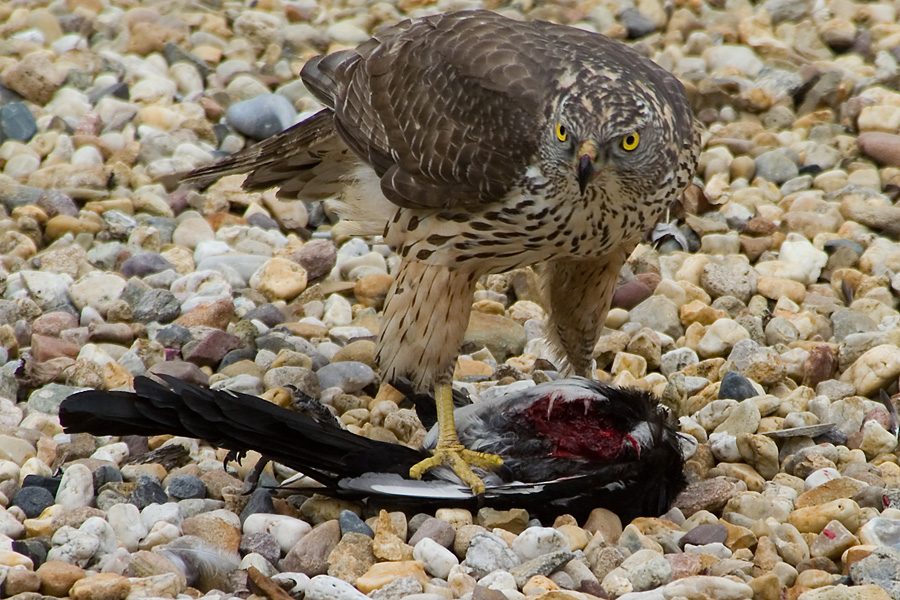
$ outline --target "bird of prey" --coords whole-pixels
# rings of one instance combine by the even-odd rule
[[[520,507],[550,518],[566,512],[583,519],[597,505],[613,510],[627,522],[638,516],[661,515],[684,485],[680,436],[667,420],[667,414],[652,395],[581,379],[555,381],[482,403],[472,404],[455,411],[462,441],[467,447],[503,457],[503,467],[481,473],[487,486],[479,497],[448,468],[435,468],[424,481],[408,479],[410,467],[429,456],[427,449],[435,447],[439,433],[433,427],[422,450],[374,440],[347,432],[329,412],[312,410],[296,412],[246,394],[201,388],[164,375],[166,386],[144,376],[135,379],[135,392],[89,390],[69,396],[60,406],[60,420],[67,432],[86,432],[98,435],[150,435],[169,434],[202,438],[213,444],[239,453],[251,449],[309,476],[325,486],[308,490],[349,499],[370,498],[384,506],[411,507],[417,510],[446,506],[511,508]]]
[[[204,187],[225,174],[248,173],[243,186],[251,191],[279,186],[282,196],[317,200],[336,194],[343,233],[382,235],[401,258],[384,309],[377,357],[383,382],[409,379],[420,393],[434,393],[442,432],[434,455],[413,468],[414,477],[439,464],[450,464],[476,492],[484,487],[467,465],[498,465],[496,457],[469,451],[460,444],[453,420],[451,377],[467,325],[477,281],[481,276],[538,264],[546,294],[547,336],[567,374],[591,376],[592,351],[605,319],[619,271],[634,247],[690,182],[696,168],[700,137],[682,85],[676,78],[629,47],[595,33],[541,21],[517,21],[489,11],[462,11],[408,20],[382,30],[362,45],[307,61],[300,78],[326,108],[284,132],[210,166],[192,172],[185,181]]]

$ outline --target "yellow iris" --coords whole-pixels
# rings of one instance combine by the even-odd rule
[[[622,148],[627,151],[633,151],[638,147],[639,143],[639,136],[638,132],[634,132],[622,138]]]
[[[561,142],[565,142],[568,136],[566,128],[560,123],[557,123],[555,131],[557,139]]]

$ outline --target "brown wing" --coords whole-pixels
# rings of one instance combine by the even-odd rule
[[[544,32],[547,23],[517,22],[486,11],[447,14],[399,24],[384,31],[356,49],[310,61],[301,73],[305,83],[327,104],[334,107],[336,131],[356,154],[369,163],[381,178],[382,190],[388,199],[401,206],[445,207],[473,205],[494,201],[505,195],[534,159],[550,106],[549,97],[554,64],[545,60],[541,48],[553,42]],[[575,30],[559,28],[566,34]]]
[[[242,186],[249,190],[262,190],[279,186],[279,196],[309,200],[321,200],[336,194],[340,188],[340,177],[344,172],[340,162],[356,160],[334,131],[332,110],[324,109],[309,118],[281,132],[209,166],[196,169],[181,181],[204,188],[225,175],[249,173]]]

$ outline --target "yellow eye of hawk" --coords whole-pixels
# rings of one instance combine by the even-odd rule
[[[555,131],[557,139],[561,142],[565,142],[568,136],[566,128],[560,123],[557,123]]]
[[[622,148],[627,151],[633,151],[638,147],[640,138],[638,132],[634,132],[622,138]]]

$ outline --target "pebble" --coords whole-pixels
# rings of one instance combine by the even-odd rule
[[[255,140],[262,140],[283,130],[292,125],[296,117],[296,112],[290,101],[278,94],[262,94],[254,97],[231,105],[226,112],[226,118],[230,126],[240,133]]]

